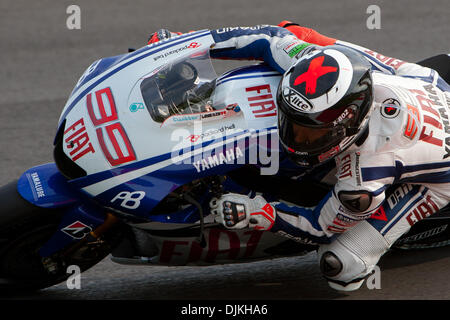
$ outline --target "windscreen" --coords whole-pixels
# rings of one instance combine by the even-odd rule
[[[209,53],[207,52],[183,58],[165,66],[143,80],[140,86],[141,92],[146,106],[153,120],[157,122],[162,122],[172,115],[193,114],[211,111],[220,109],[225,107],[214,104],[214,95],[216,74],[210,60]]]

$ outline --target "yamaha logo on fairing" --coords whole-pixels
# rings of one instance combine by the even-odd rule
[[[287,103],[295,109],[302,112],[307,112],[312,110],[313,108],[312,104],[299,93],[291,88],[286,86],[283,90],[283,97]]]
[[[204,171],[223,164],[233,163],[238,158],[244,157],[244,153],[242,151],[239,146],[233,149],[229,149],[224,152],[220,152],[216,154],[209,156],[193,163],[193,165],[197,171],[197,173]]]

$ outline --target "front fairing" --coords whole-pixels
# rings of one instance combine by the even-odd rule
[[[166,139],[166,134],[159,131],[160,124],[155,122],[143,108],[144,100],[136,86],[146,77],[173,60],[202,52],[208,52],[213,39],[208,31],[200,31],[194,34],[177,38],[155,45],[147,46],[127,55],[117,57],[104,64],[103,59],[89,67],[80,80],[66,104],[60,119],[60,126],[64,125],[62,137],[62,152],[89,175],[112,169],[161,154],[161,149],[151,143],[151,139]],[[196,42],[196,48],[188,48],[190,44]],[[102,70],[96,69],[103,66]]]
[[[206,165],[201,163],[204,152],[208,152],[216,162],[216,157],[222,156],[220,161],[239,158],[244,150],[233,146],[233,138],[226,141],[215,141],[216,137],[225,131],[234,136],[239,135],[246,128],[246,123],[238,109],[226,108],[217,112],[201,112],[195,115],[183,114],[170,116],[163,122],[155,121],[143,98],[140,84],[146,79],[153,76],[175,61],[190,59],[210,63],[208,53],[213,40],[208,30],[203,30],[144,47],[130,54],[99,60],[89,67],[80,79],[72,93],[61,115],[55,150],[58,167],[69,179],[69,184],[87,195],[106,207],[136,215],[145,216],[171,191],[195,178],[210,175],[212,172],[196,172]],[[217,168],[217,172],[225,172],[229,169]],[[200,119],[199,126],[194,124],[196,119]],[[225,144],[224,150],[217,150]]]
[[[269,151],[278,156],[278,140],[276,124],[277,112],[274,95],[278,86],[280,74],[266,66],[256,65],[235,70],[216,79],[216,93],[213,97],[215,110],[211,111],[202,110],[198,113],[171,113],[161,121],[152,114],[142,94],[141,85],[144,80],[156,76],[169,65],[184,59],[210,61],[206,56],[213,41],[210,31],[204,30],[145,47],[127,55],[119,56],[106,63],[94,63],[86,72],[74,90],[63,111],[60,120],[59,141],[60,151],[68,162],[82,169],[74,176],[68,174],[70,187],[82,192],[107,209],[133,216],[164,222],[195,220],[192,213],[155,216],[153,210],[169,193],[194,180],[217,175],[221,175],[250,163],[257,165],[263,153]],[[276,174],[278,169],[275,165],[275,171],[265,174]],[[104,70],[100,72],[96,69],[103,66]],[[58,167],[63,173],[66,168]]]

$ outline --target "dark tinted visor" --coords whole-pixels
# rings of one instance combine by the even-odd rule
[[[340,143],[345,137],[345,130],[343,126],[325,127],[319,127],[303,126],[296,123],[287,117],[282,113],[279,114],[279,132],[280,138],[284,145],[291,149],[290,152],[294,151],[310,155],[319,155],[329,150]]]

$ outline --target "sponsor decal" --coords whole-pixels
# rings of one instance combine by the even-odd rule
[[[198,135],[189,135],[186,139],[192,142],[197,142],[199,139],[202,140],[207,137],[217,134],[224,134],[228,131],[230,130],[234,130],[236,126],[234,124],[230,125],[226,125],[221,127],[222,128],[208,130],[205,132]]]
[[[175,115],[171,117],[171,118],[173,122],[178,122],[191,121],[200,120],[200,115]]]
[[[332,223],[332,224],[327,227],[327,230],[334,233],[342,233],[344,232],[358,223],[360,221],[357,219],[352,219],[352,218],[339,213],[335,218]]]
[[[336,219],[347,225],[352,225],[357,224],[355,223],[364,219],[360,219],[362,218],[358,216],[346,215],[341,212],[345,210],[344,209],[341,205],[339,209],[340,212],[336,215]]]
[[[319,162],[322,162],[331,158],[337,154],[338,154],[341,149],[339,145],[332,148],[326,152],[318,156]]]
[[[230,117],[235,115],[241,111],[237,105],[233,105],[233,109],[226,109],[215,111],[211,111],[195,114],[189,114],[173,115],[169,117],[163,122],[161,126],[171,125],[179,123],[187,122],[202,121],[213,121]]]
[[[362,182],[361,181],[360,161],[360,152],[356,152],[355,155],[355,175],[357,186],[361,186]]]
[[[309,43],[304,43],[297,41],[293,41],[289,43],[282,49],[288,54],[288,55],[291,59],[292,58],[298,55],[301,51],[307,47],[313,45]]]
[[[448,225],[446,224],[441,226],[440,226],[414,235],[403,239],[398,240],[397,244],[401,244],[413,242],[421,240],[432,237],[439,234],[443,232],[447,229]]]
[[[189,48],[197,48],[201,46],[202,45],[196,42],[193,42],[189,44],[188,47]]]
[[[435,89],[432,84],[428,84],[423,86],[427,94],[427,99],[421,99],[422,103],[426,103],[429,107],[434,106],[433,110],[437,110],[440,116],[443,126],[444,131],[446,135],[445,144],[445,150],[446,154],[443,157],[444,160],[450,156],[450,126],[448,113],[444,101],[440,100]],[[447,95],[446,98],[447,100]],[[425,118],[424,121],[425,123]]]
[[[314,245],[317,244],[313,241],[307,238],[305,238],[298,236],[294,236],[285,232],[285,231],[280,230],[276,232],[276,233],[280,235],[296,242],[304,244]]]
[[[388,221],[385,211],[383,207],[384,206],[380,206],[370,217],[372,219],[374,219],[384,221]]]
[[[241,110],[238,104],[236,103],[232,104],[230,104],[226,106],[226,110],[233,111],[236,113],[239,113]]]
[[[397,70],[400,66],[404,64],[405,62],[399,59],[397,59],[382,55],[376,52],[369,50],[367,50],[363,51],[376,59],[382,63],[383,63]]]
[[[83,117],[70,126],[64,131],[64,142],[66,143],[66,147],[70,150],[69,155],[72,161],[76,161],[84,156],[89,153],[95,153],[95,150],[91,142],[86,129]]]
[[[430,84],[423,87],[426,92],[416,89],[409,89],[409,92],[414,94],[415,99],[417,100],[420,106],[420,109],[423,113],[423,118],[422,129],[419,136],[419,140],[439,147],[444,146],[444,140],[437,137],[440,132],[450,133],[445,130],[450,130],[450,127],[445,127],[441,124],[446,123],[448,124],[448,117],[446,109],[433,89],[433,86]],[[408,113],[408,121],[404,133],[405,136],[412,139],[418,131],[418,125],[414,123],[420,120],[419,108],[411,104],[407,104],[407,108],[414,116]],[[446,142],[445,146],[447,154],[443,156],[446,158],[450,155],[450,139],[446,138]]]
[[[343,113],[335,120],[333,122],[334,127],[344,120],[348,118],[352,118],[353,116],[353,110],[357,110],[357,107],[354,105],[352,105],[345,109]]]
[[[71,237],[75,239],[82,239],[92,231],[92,228],[79,221],[77,221],[73,223],[60,230],[65,233]]]
[[[137,112],[139,110],[143,110],[144,108],[144,104],[139,102],[137,103],[133,103],[129,106],[129,110],[134,113],[135,112]]]
[[[388,204],[390,209],[392,209],[413,189],[413,186],[409,184],[403,184],[396,188],[392,194],[390,194],[386,201],[387,201]]]
[[[360,214],[360,213],[355,214],[355,212],[349,214],[347,208],[346,208],[342,205],[340,205],[338,209],[337,218],[338,219],[347,223],[350,224],[355,221],[360,221],[365,220],[371,216],[371,213],[364,213]]]
[[[32,181],[35,192],[37,198],[45,197],[45,193],[41,183],[41,181],[37,172],[34,172],[30,174],[31,181]]]
[[[216,228],[205,230],[206,233],[207,245],[204,249],[196,240],[164,240],[161,245],[159,260],[162,263],[176,263],[183,261],[188,263],[195,262],[200,260],[204,261],[213,262],[218,259],[228,259],[232,260],[239,257],[246,258],[253,256],[260,241],[263,231],[259,231],[255,230],[247,231],[242,234],[234,231]]]
[[[260,165],[261,175],[274,174],[278,171],[279,159],[279,153],[272,150],[278,150],[279,141],[275,126],[274,127],[256,131],[254,129],[244,130],[240,128],[236,128],[236,124],[233,123],[216,128],[203,131],[201,126],[197,131],[195,123],[193,133],[185,129],[177,129],[172,132],[171,141],[180,141],[172,149],[171,159],[174,164],[186,164],[193,165],[199,173],[200,172],[225,163],[230,164],[230,161],[236,160],[235,164],[256,164]],[[185,141],[197,142],[202,137],[207,138],[208,143],[191,145]],[[228,129],[237,135],[227,136]],[[209,135],[217,135],[214,137],[209,137]]]
[[[239,158],[244,157],[244,153],[242,151],[239,146],[232,149],[228,149],[224,152],[219,152],[218,154],[212,155],[197,161],[193,163],[193,167],[194,166],[198,173],[202,172],[223,164],[227,164],[232,163]]]
[[[289,42],[285,45],[283,42],[285,42],[287,41],[284,41],[281,43],[277,44],[277,48],[279,48],[283,47],[283,50],[287,53],[298,44],[301,42],[297,41],[288,41]]]
[[[386,118],[391,119],[397,117],[400,112],[400,103],[397,99],[389,98],[382,102],[382,106],[380,110],[381,115]]]
[[[205,113],[201,113],[200,115],[202,120],[214,117],[217,117],[226,115],[226,110],[221,110],[223,111],[214,111]]]
[[[218,28],[215,32],[218,34],[224,33],[232,31],[245,30],[259,30],[268,27],[268,25],[256,25],[258,26],[246,27],[227,27],[219,29]]]
[[[418,122],[420,118],[419,110],[414,106],[409,104],[407,104],[408,113],[407,124],[405,125],[404,132],[403,131],[404,136],[411,140],[413,140],[416,135],[417,134],[420,123]]]
[[[302,43],[304,44],[300,44],[291,49],[288,53],[289,57],[294,58],[292,57],[297,57],[299,53],[300,53],[307,47],[313,45],[308,43]]]
[[[120,206],[124,208],[133,210],[138,208],[140,205],[140,201],[145,197],[146,193],[143,191],[135,191],[133,192],[123,191],[119,193],[111,200],[111,203],[113,203],[117,200],[121,200]]]
[[[247,98],[250,107],[255,118],[267,117],[276,116],[277,114],[277,110],[275,102],[272,95],[269,83],[264,85],[255,86],[246,88],[245,91],[253,95]]]
[[[186,139],[193,143],[197,141],[198,141],[198,140],[200,137],[200,135],[191,135],[186,138]]]
[[[340,159],[340,163],[339,174],[338,179],[342,180],[345,179],[352,177],[351,162],[351,156],[352,155],[348,154],[346,155]]]
[[[299,111],[303,112],[307,112],[313,110],[313,106],[311,102],[308,100],[301,94],[295,90],[289,87],[285,87],[282,92],[284,100],[290,105]]]
[[[418,222],[419,221],[431,215],[439,210],[439,208],[435,202],[432,199],[430,195],[427,195],[426,198],[421,201],[410,211],[408,215],[406,215],[406,220],[409,224],[411,226]]]
[[[155,62],[156,61],[162,59],[174,54],[177,54],[185,50],[189,49],[193,49],[197,48],[201,46],[201,44],[197,42],[192,42],[192,43],[184,45],[184,46],[179,48],[173,49],[169,51],[158,55],[153,58]]]

